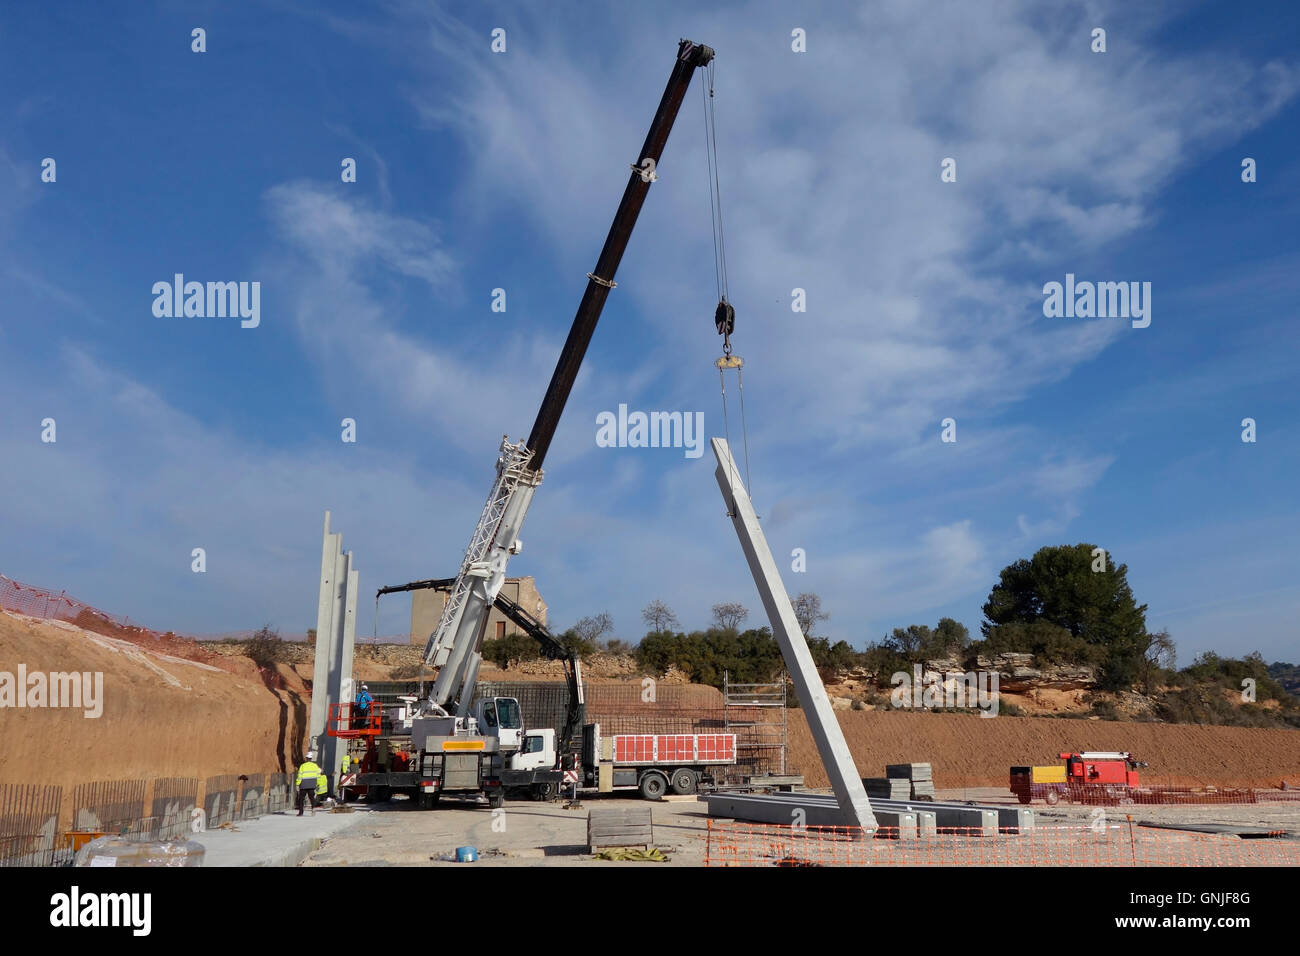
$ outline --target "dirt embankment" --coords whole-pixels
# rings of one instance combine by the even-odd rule
[[[1206,785],[1272,787],[1284,779],[1300,783],[1300,731],[1288,730],[1023,717],[982,718],[977,715],[868,711],[842,711],[836,713],[861,775],[883,776],[886,763],[931,762],[937,787],[948,789],[985,786],[1006,786],[1011,765],[1058,764],[1058,752],[1081,750],[1130,752],[1150,766],[1141,771],[1143,782],[1177,786]],[[789,723],[790,761],[809,786],[828,786],[804,713],[792,710]]]
[[[309,707],[308,691],[300,676],[282,665],[276,674],[262,673],[247,658],[217,660],[201,651],[188,660],[185,648],[173,642],[163,651],[57,622],[40,621],[0,612],[0,680],[8,673],[11,688],[22,664],[27,674],[76,671],[102,674],[102,713],[97,717],[86,716],[86,708],[0,706],[0,783],[74,784],[98,780],[284,771],[299,756]]]

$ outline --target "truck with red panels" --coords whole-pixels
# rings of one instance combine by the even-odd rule
[[[716,770],[737,763],[736,735],[731,733],[682,733],[602,734],[600,724],[584,725],[581,752],[573,769],[568,772],[566,788],[575,785],[579,792],[600,793],[635,790],[645,799],[658,799],[670,791],[680,795],[692,794],[720,783]],[[556,765],[555,731],[550,729],[526,731],[523,747],[511,760],[510,769],[519,772]],[[546,797],[553,794],[543,783],[534,786],[534,796]]]

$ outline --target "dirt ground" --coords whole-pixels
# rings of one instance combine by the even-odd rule
[[[707,807],[692,797],[646,803],[653,813],[655,844],[668,858],[668,863],[606,861],[594,859],[586,848],[586,819],[590,808],[639,800],[634,795],[584,799],[580,810],[566,810],[563,803],[506,802],[504,814],[495,818],[485,804],[447,800],[432,811],[419,811],[408,801],[396,799],[372,809],[358,809],[367,816],[361,823],[331,838],[301,865],[306,866],[454,866],[457,847],[470,846],[477,848],[480,866],[599,866],[655,868],[704,865]]]
[[[911,713],[894,711],[837,711],[838,719],[862,776],[883,776],[888,763],[931,762],[937,788],[1006,787],[1011,765],[1058,764],[1058,752],[1079,750],[1128,751],[1150,766],[1140,771],[1143,783],[1179,786],[1277,787],[1283,779],[1300,786],[1300,731],[1288,730],[1100,721],[1038,717],[985,717],[963,714]],[[828,785],[803,712],[791,711],[789,723],[790,760],[795,772],[803,773],[808,787]]]
[[[375,808],[355,809],[366,817],[355,826],[330,838],[301,865],[311,867],[348,866],[453,866],[457,847],[475,846],[481,866],[580,866],[661,868],[704,865],[708,837],[706,805],[692,798],[675,798],[650,804],[655,828],[655,842],[668,858],[667,863],[602,861],[594,858],[586,849],[586,820],[589,809],[638,799],[632,795],[584,798],[580,809],[568,810],[561,803],[507,802],[504,815],[495,821],[487,805],[450,800],[432,811],[417,811],[409,801],[395,800]],[[1274,805],[1106,808],[1106,824],[1123,826],[1131,815],[1133,822],[1210,823],[1261,825],[1289,831],[1293,839],[1300,839],[1300,803]],[[941,862],[956,866],[964,839],[973,860],[981,859],[989,841],[978,838],[944,837],[909,849],[885,840],[868,849],[872,861],[880,863]],[[1083,828],[1098,823],[1094,807],[1034,807],[1038,827],[1049,829],[1060,826]],[[938,792],[939,800],[971,800],[987,805],[1015,805],[1014,797],[991,787]],[[1175,831],[1142,829],[1142,839],[1153,844],[1175,844],[1190,837]],[[1055,847],[1058,860],[1065,851]]]

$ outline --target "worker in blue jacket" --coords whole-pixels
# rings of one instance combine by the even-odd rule
[[[368,690],[367,684],[362,683],[357,693],[354,701],[353,712],[353,729],[363,729],[368,723],[373,699]]]

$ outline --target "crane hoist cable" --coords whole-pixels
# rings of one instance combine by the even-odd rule
[[[703,98],[706,142],[706,152],[710,197],[711,224],[713,233],[716,286],[719,299],[714,315],[717,332],[723,336],[723,355],[714,362],[719,371],[725,438],[730,443],[725,373],[729,369],[735,369],[737,377],[745,467],[745,482],[752,496],[743,390],[743,359],[732,352],[731,336],[735,328],[735,310],[728,298],[727,268],[725,250],[725,231],[723,225],[718,169],[714,80],[715,61],[710,61],[706,68],[707,84],[701,84]]]

